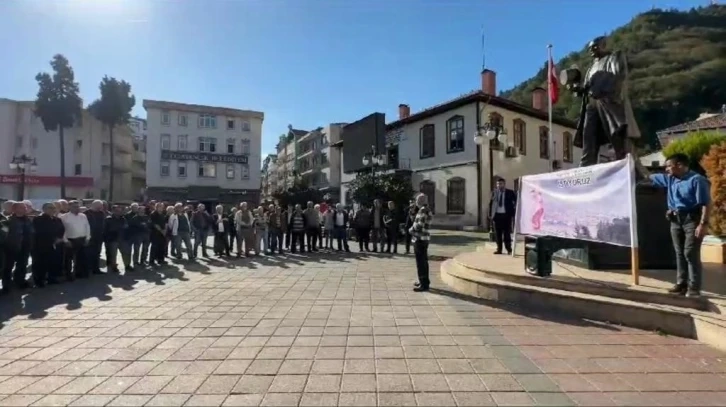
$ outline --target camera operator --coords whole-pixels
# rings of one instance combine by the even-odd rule
[[[684,154],[674,154],[666,159],[666,174],[650,174],[651,185],[667,189],[667,203],[668,209],[665,215],[670,222],[670,230],[676,256],[677,270],[677,283],[668,292],[697,298],[700,294],[702,275],[702,269],[700,249],[703,239],[707,232],[710,198],[710,185],[707,179],[689,168],[689,158]]]

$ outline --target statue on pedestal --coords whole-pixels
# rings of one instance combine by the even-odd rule
[[[573,142],[575,146],[582,148],[581,167],[597,164],[600,150],[601,145],[611,144],[617,160],[625,158],[629,152],[636,156],[633,140],[641,137],[639,129],[634,117],[628,94],[628,70],[626,56],[618,51],[611,52],[606,48],[606,37],[598,37],[588,43],[588,48],[593,61],[583,78],[580,70],[576,67],[563,70],[560,75],[560,83],[581,98],[582,102],[576,133]]]

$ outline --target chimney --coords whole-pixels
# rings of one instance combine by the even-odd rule
[[[481,78],[482,86],[481,90],[486,94],[496,96],[496,74],[493,70],[486,69],[481,72]]]
[[[399,107],[399,120],[407,118],[410,116],[410,106],[406,104],[399,104],[398,109]]]
[[[537,110],[543,111],[547,111],[548,107],[547,95],[547,91],[540,87],[536,87],[532,92],[532,107]]]

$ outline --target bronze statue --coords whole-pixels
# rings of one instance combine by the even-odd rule
[[[612,145],[617,159],[623,159],[630,152],[634,152],[633,140],[641,137],[639,129],[635,121],[629,97],[627,84],[628,76],[627,60],[624,54],[618,51],[611,52],[606,48],[606,37],[599,37],[587,43],[593,62],[583,78],[577,66],[561,71],[560,82],[582,99],[579,120],[573,144],[582,148],[581,167],[598,164],[600,146],[608,144]]]

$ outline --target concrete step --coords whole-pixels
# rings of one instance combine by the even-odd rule
[[[536,310],[544,310],[593,320],[602,321],[694,339],[726,351],[726,316],[715,311],[705,311],[688,307],[608,296],[603,293],[584,292],[576,291],[574,287],[567,289],[553,285],[536,285],[526,280],[511,278],[506,279],[496,273],[488,273],[462,265],[461,259],[453,258],[441,264],[441,279],[458,293],[493,301],[507,303]]]

